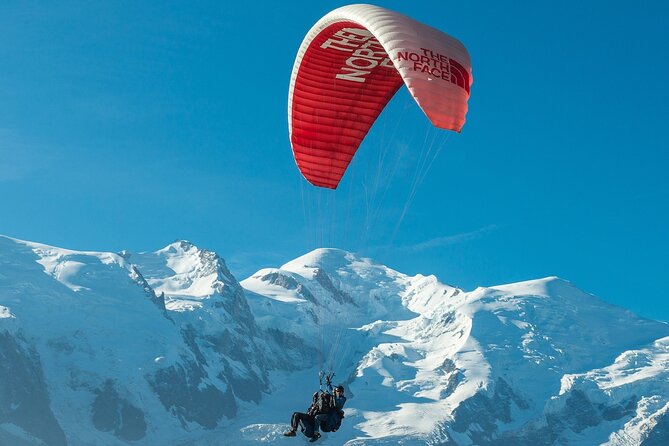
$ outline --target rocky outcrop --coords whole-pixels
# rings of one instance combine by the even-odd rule
[[[39,356],[35,350],[29,345],[20,333],[15,334],[5,331],[0,331],[0,425],[8,424],[16,426],[21,430],[49,445],[58,446],[64,446],[68,444],[66,436],[50,406],[51,402],[47,385],[43,372]],[[5,434],[11,437],[11,431]]]
[[[96,429],[103,432],[110,432],[121,440],[130,441],[136,441],[145,437],[147,429],[146,421],[142,409],[121,398],[116,390],[114,381],[110,379],[105,382],[103,387],[95,390],[96,396],[91,406],[92,422]]]

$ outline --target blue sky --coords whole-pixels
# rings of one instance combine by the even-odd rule
[[[0,234],[71,248],[90,250],[156,250],[180,237],[221,253],[240,280],[261,267],[277,266],[318,246],[333,246],[357,252],[406,273],[436,274],[441,281],[467,289],[555,275],[605,299],[651,318],[669,320],[665,281],[668,276],[669,226],[668,47],[668,7],[661,2],[512,2],[384,1],[377,4],[406,14],[461,39],[472,56],[474,79],[467,124],[460,135],[434,130],[402,89],[368,135],[337,192],[314,189],[300,178],[289,147],[286,112],[288,83],[296,51],[309,26],[342,2],[266,2],[59,2],[59,6],[16,1],[0,5]],[[436,155],[429,169],[420,169],[423,157]]]

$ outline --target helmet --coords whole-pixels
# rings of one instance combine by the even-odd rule
[[[339,386],[336,386],[334,390],[337,391],[341,392],[343,395],[344,391],[344,387],[341,385],[337,385]]]

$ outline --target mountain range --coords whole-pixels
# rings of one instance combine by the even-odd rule
[[[343,425],[338,432],[324,434],[319,443],[333,445],[669,445],[669,324],[645,319],[578,289],[567,280],[551,277],[466,291],[446,284],[431,275],[409,276],[361,256],[338,249],[317,249],[276,268],[264,268],[239,282],[218,254],[181,239],[155,252],[81,252],[0,236],[0,445],[201,445],[302,444],[306,438],[283,438],[292,411],[304,411],[319,386],[318,371],[335,371],[335,382],[344,386],[348,398]]]

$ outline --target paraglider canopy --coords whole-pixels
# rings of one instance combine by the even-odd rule
[[[308,181],[317,186],[335,189],[359,146],[374,122],[388,102],[404,83],[417,104],[436,127],[459,132],[464,124],[472,78],[470,58],[464,46],[457,40],[440,31],[400,14],[380,7],[360,4],[341,7],[329,13],[317,22],[307,34],[297,54],[291,77],[288,102],[289,130],[293,153],[299,170]]]

